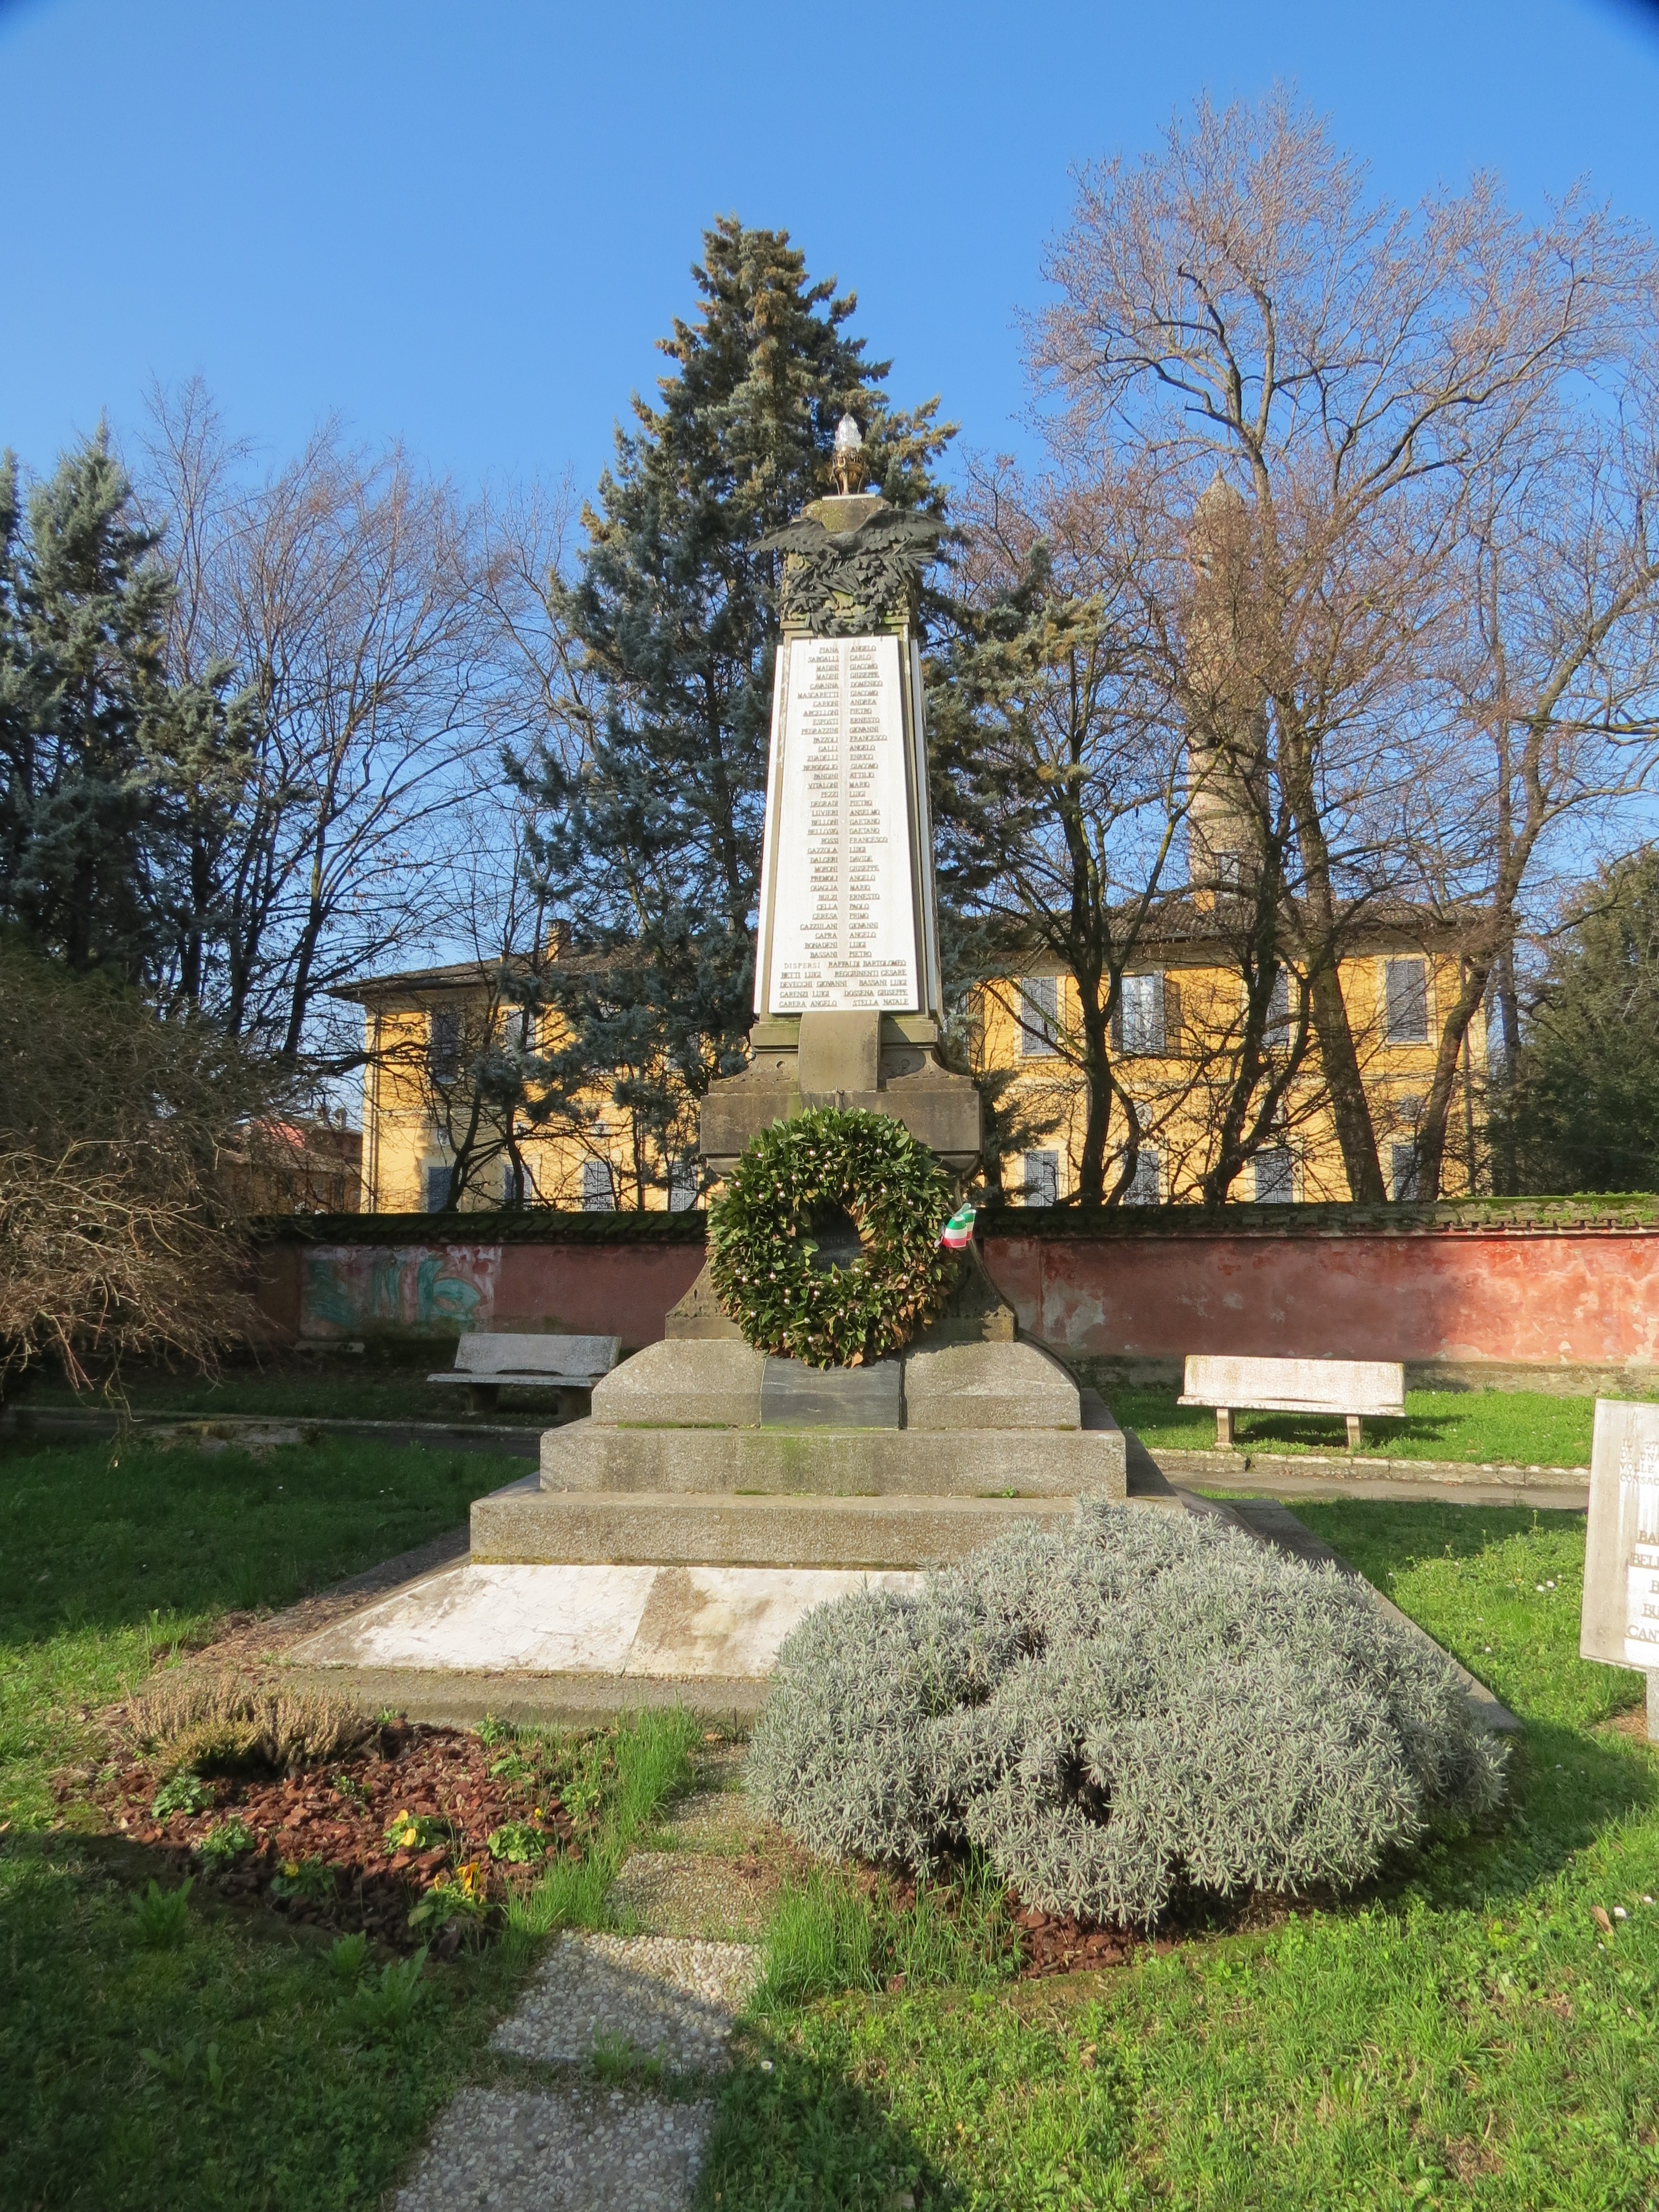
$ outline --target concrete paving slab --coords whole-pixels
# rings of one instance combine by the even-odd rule
[[[572,2086],[550,2090],[466,2089],[458,2094],[441,2119],[411,2178],[393,2200],[398,2212],[690,2212],[713,2118],[711,2103],[672,2101],[653,2094]]]
[[[444,1671],[478,1676],[575,1675],[710,1680],[757,1680],[769,1672],[782,1639],[805,1612],[868,1581],[898,1589],[919,1588],[921,1577],[914,1571],[887,1571],[550,1564],[478,1564],[469,1559],[428,1574],[291,1648],[289,1661],[295,1667],[410,1673]]]
[[[541,1673],[620,1671],[628,1659],[657,1577],[653,1567],[496,1565],[466,1561],[427,1576],[295,1648],[290,1657],[300,1664]]]
[[[623,1671],[628,1674],[732,1677],[769,1673],[783,1639],[808,1610],[867,1584],[896,1589],[919,1589],[924,1577],[918,1572],[695,1566],[659,1568]]]

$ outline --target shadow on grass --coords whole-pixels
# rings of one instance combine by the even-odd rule
[[[260,2212],[301,2203],[322,2212],[378,2202],[453,2087],[502,1998],[511,1969],[487,1953],[428,1972],[404,2018],[367,2022],[331,1956],[329,1938],[191,1892],[186,1909],[171,1916],[138,1910],[149,1878],[176,1896],[180,1880],[159,1854],[58,1834],[8,1838],[0,1847],[0,2203],[21,2206],[96,2205],[104,2212]]]
[[[896,2122],[878,2098],[835,2066],[803,2051],[787,2037],[760,2032],[747,2039],[719,2094],[715,2119],[702,2171],[696,2203],[727,2212],[772,2212],[781,2205],[799,2212],[881,2211],[905,2203],[941,2212],[965,2203],[963,2195],[926,2152],[913,2131]],[[1028,2212],[1028,2208],[1010,2197],[1007,2212]]]

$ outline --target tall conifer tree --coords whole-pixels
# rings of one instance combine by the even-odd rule
[[[785,232],[746,228],[730,216],[706,232],[695,320],[678,320],[660,348],[674,365],[655,407],[635,397],[634,429],[617,428],[616,466],[602,477],[577,580],[559,600],[589,690],[577,747],[539,751],[520,773],[540,809],[535,859],[550,911],[568,921],[571,946],[602,955],[599,963],[550,967],[542,992],[564,1017],[571,1042],[542,1070],[557,1097],[582,1090],[598,1067],[618,1070],[615,1103],[672,1147],[675,1097],[738,1066],[751,1017],[752,951],[776,628],[777,557],[756,552],[756,541],[832,488],[829,465],[835,431],[844,411],[859,419],[872,462],[872,485],[902,507],[939,510],[943,496],[930,467],[954,429],[937,421],[937,398],[909,411],[891,409],[883,386],[891,364],[865,360],[863,340],[847,334],[856,299],[810,276]]]
[[[6,632],[0,646],[0,910],[41,948],[63,956],[76,970],[106,964],[137,978],[160,941],[167,895],[149,834],[158,794],[149,751],[158,714],[166,712],[165,627],[173,582],[153,556],[156,540],[133,519],[129,483],[101,429],[33,494],[26,538],[20,538],[15,472],[9,458],[0,487],[0,618]]]

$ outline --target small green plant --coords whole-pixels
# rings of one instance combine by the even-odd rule
[[[367,1805],[369,1802],[368,1791],[357,1778],[346,1771],[339,1771],[333,1777],[333,1786],[337,1792],[350,1802],[361,1806]]]
[[[877,1933],[875,1916],[867,1899],[842,1875],[814,1873],[781,1895],[768,1933],[759,2002],[762,2009],[773,2009],[851,1990],[876,1989]]]
[[[415,1814],[402,1809],[394,1815],[384,1832],[386,1844],[389,1849],[422,1850],[447,1844],[453,1836],[452,1826],[448,1821],[436,1816]]]
[[[512,1725],[499,1719],[492,1715],[487,1715],[477,1731],[480,1741],[487,1747],[492,1747],[498,1743],[512,1741],[516,1732]]]
[[[357,2027],[371,2036],[393,2034],[410,2023],[422,1994],[422,1978],[428,1948],[423,1945],[410,1959],[384,1966],[376,1979],[363,1980],[346,2000],[349,2017]]]
[[[574,1736],[559,1747],[552,1763],[552,1782],[562,1803],[573,1820],[590,1819],[605,1800],[617,1768],[615,1741],[610,1731]]]
[[[196,1773],[186,1769],[177,1773],[160,1790],[153,1802],[151,1809],[154,1818],[165,1819],[176,1814],[194,1814],[210,1808],[214,1802],[213,1788]]]
[[[546,1838],[532,1825],[521,1821],[513,1821],[502,1825],[488,1837],[488,1846],[493,1857],[507,1863],[526,1864],[536,1863],[544,1856],[548,1848]]]
[[[143,1894],[135,1900],[134,1911],[137,1938],[143,1948],[154,1949],[174,1949],[183,1942],[189,1926],[188,1899],[194,1882],[187,1877],[177,1890],[164,1893],[153,1877]]]
[[[475,1858],[440,1875],[410,1912],[408,1923],[411,1929],[441,1926],[457,1917],[476,1921],[482,1920],[489,1911],[486,1869],[483,1861]]]
[[[203,2060],[202,2071],[210,2091],[216,2101],[222,2101],[227,2080],[216,2042],[209,2042],[203,2051],[197,2038],[188,2039],[175,2052],[163,2053],[152,2047],[141,2047],[139,2057],[152,2075],[172,2088],[184,2089],[191,2084],[199,2051]]]
[[[642,2051],[632,2039],[611,2033],[595,2037],[591,2063],[598,2080],[610,2087],[653,2086],[660,2080],[663,2069],[659,2058]]]
[[[283,1861],[271,1881],[271,1894],[277,1899],[317,1901],[333,1896],[337,1884],[337,1871],[319,1858],[311,1857],[301,1862]]]
[[[198,1845],[199,1854],[211,1870],[220,1871],[255,1844],[256,1838],[238,1815],[232,1814],[210,1829]]]
[[[532,1778],[535,1771],[530,1761],[516,1750],[506,1753],[491,1763],[488,1771],[491,1778],[517,1783],[527,1782]]]
[[[354,1932],[340,1937],[331,1945],[326,1955],[331,1971],[349,1989],[355,1989],[361,1980],[368,1962],[369,1948],[367,1936],[360,1932]]]

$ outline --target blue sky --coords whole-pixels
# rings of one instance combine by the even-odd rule
[[[1205,89],[1218,100],[1292,81],[1398,197],[1492,167],[1528,208],[1583,176],[1625,212],[1659,226],[1659,18],[1609,0],[1401,0],[1389,10],[1349,4],[1026,5],[659,6],[300,0],[0,0],[0,65],[9,200],[0,356],[0,439],[38,468],[106,409],[118,424],[134,419],[149,380],[204,374],[234,428],[280,454],[331,410],[373,440],[393,434],[459,480],[564,472],[591,483],[630,392],[659,373],[652,341],[688,306],[701,226],[718,210],[791,229],[813,268],[856,289],[872,351],[893,356],[897,399],[939,393],[974,447],[1023,445],[1018,311],[1041,301],[1040,251],[1068,208],[1068,164],[1150,144],[1171,109]]]

